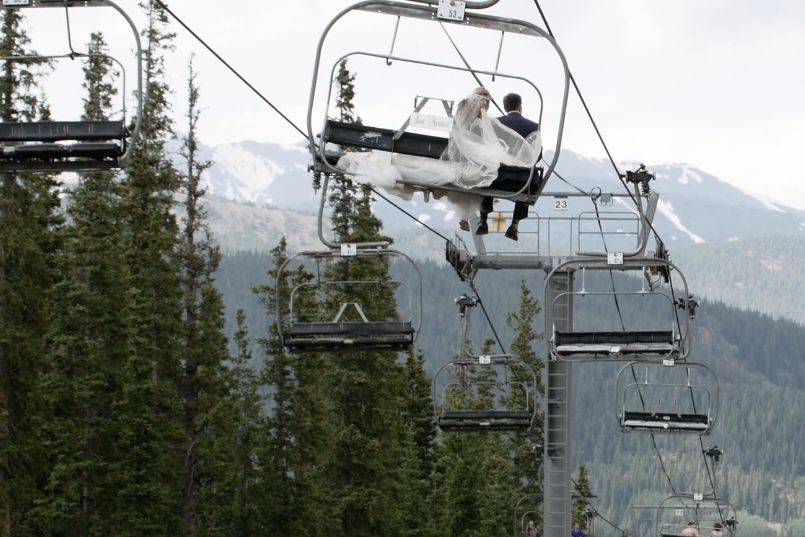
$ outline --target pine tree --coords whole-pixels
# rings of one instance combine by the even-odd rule
[[[63,233],[64,243],[58,259],[61,280],[55,285],[52,293],[49,337],[52,361],[43,389],[50,406],[49,441],[47,446],[52,460],[46,495],[37,514],[46,529],[80,530],[83,535],[102,535],[108,532],[107,522],[111,509],[109,502],[116,487],[106,479],[106,472],[115,454],[111,410],[119,389],[119,366],[125,362],[126,337],[120,301],[125,295],[126,262],[122,254],[123,230],[121,225],[119,189],[113,172],[91,172],[83,174],[77,187],[69,193],[70,201],[67,211],[68,223]],[[92,55],[84,67],[85,83],[84,120],[104,120],[108,118],[116,91],[114,80],[116,76],[111,60],[102,56],[108,50],[103,35],[96,33],[91,36],[88,49]]]
[[[406,430],[400,416],[400,406],[404,389],[403,372],[393,351],[351,352],[348,360],[334,354],[328,373],[335,413],[338,417],[338,433],[333,443],[334,458],[332,468],[336,488],[342,492],[338,518],[342,535],[374,535],[386,531],[395,511],[394,491],[399,480],[399,463],[402,457],[401,443]],[[359,302],[370,319],[396,319],[398,315],[393,286],[390,282],[388,260],[380,258],[360,258],[338,263],[327,271],[328,278],[341,281],[378,282],[372,285],[347,285],[329,290],[325,306],[325,316],[334,317],[343,302]],[[342,243],[383,241],[380,221],[372,214],[370,189],[358,188],[342,177],[337,179],[329,198],[332,209],[331,221],[336,240]],[[342,121],[359,121],[354,110],[354,78],[343,61],[339,66],[337,107]]]
[[[148,93],[143,112],[143,132],[133,151],[133,158],[123,183],[123,207],[127,232],[125,250],[129,272],[126,283],[128,291],[125,303],[126,325],[130,335],[120,401],[115,406],[120,453],[111,472],[118,485],[113,521],[116,535],[154,535],[179,534],[182,520],[183,418],[178,387],[180,383],[180,348],[182,329],[182,291],[176,252],[178,232],[177,222],[171,212],[174,196],[179,186],[179,177],[166,155],[166,143],[172,132],[168,102],[169,90],[166,80],[164,53],[172,48],[173,34],[166,29],[167,17],[163,9],[150,0],[142,4],[147,17],[144,78]]]
[[[30,509],[37,494],[37,482],[46,472],[41,437],[44,407],[39,387],[45,366],[48,305],[48,293],[55,280],[54,255],[58,247],[58,219],[55,215],[58,199],[55,183],[50,175],[2,173],[0,177],[0,536],[28,535],[33,525]],[[42,67],[42,62],[6,62],[0,77],[0,116],[4,122],[29,121],[48,118],[49,113],[42,97],[36,93],[38,77],[35,67]],[[2,10],[2,36],[0,40],[0,55],[6,57],[32,54],[20,11]]]
[[[223,333],[224,321],[222,297],[215,287],[214,275],[220,264],[220,252],[212,237],[206,221],[206,210],[201,202],[205,192],[200,185],[203,173],[210,167],[210,163],[199,160],[199,144],[197,131],[200,115],[198,106],[199,92],[192,57],[189,64],[187,120],[188,131],[181,151],[186,167],[182,179],[181,191],[184,196],[182,237],[178,252],[183,300],[181,364],[183,368],[180,386],[184,409],[184,466],[182,514],[183,534],[188,537],[198,536],[202,511],[199,498],[204,481],[213,473],[213,439],[210,434],[210,426],[227,395],[223,364],[228,359],[226,338]]]
[[[358,190],[351,180],[342,175],[336,175],[328,200],[331,208],[330,220],[334,233],[340,237],[347,237],[350,233]],[[338,90],[337,95],[336,106],[339,121],[350,123],[360,123],[360,118],[356,115],[354,106],[355,90],[355,76],[349,72],[346,59],[340,63],[336,80]]]
[[[435,459],[435,449],[434,442],[436,434],[430,383],[424,368],[425,359],[422,354],[410,352],[407,356],[405,367],[405,383],[406,389],[403,401],[403,414],[405,423],[401,469],[397,488],[398,492],[397,515],[394,531],[403,536],[423,536],[432,534],[433,522],[429,508],[432,494],[432,477]]]
[[[270,483],[270,502],[271,508],[268,523],[272,530],[278,534],[288,535],[292,524],[296,517],[296,498],[291,470],[291,455],[293,448],[293,440],[291,426],[292,399],[294,384],[291,357],[285,353],[276,326],[270,326],[268,337],[260,340],[266,356],[266,361],[263,378],[263,384],[269,386],[272,391],[265,458],[267,462],[265,482]],[[275,311],[278,293],[283,310],[290,299],[291,287],[300,273],[280,278],[279,269],[288,260],[287,243],[284,239],[271,251],[272,259],[272,268],[268,273],[274,284],[260,289],[262,299],[268,311]]]
[[[590,499],[594,498],[585,465],[580,465],[577,477],[575,481],[575,491],[577,496],[573,503],[573,523],[578,524],[585,529],[587,525],[587,513],[591,505]]]
[[[287,354],[283,348],[276,325],[272,326],[267,337],[260,341],[267,359],[261,382],[273,392],[267,428],[267,442],[261,452],[263,494],[260,495],[268,533],[294,537],[330,535],[337,510],[335,506],[339,498],[332,494],[334,486],[329,468],[332,457],[333,418],[327,375],[329,362],[323,355],[306,353],[302,355]],[[272,252],[272,268],[268,271],[272,284],[254,289],[271,316],[277,308],[277,293],[280,301],[279,306],[285,317],[289,314],[290,291],[297,286],[309,284],[313,277],[303,265],[290,270],[280,279],[278,270],[288,258],[287,243],[283,238]],[[312,321],[320,313],[310,286],[299,288],[296,297],[297,311],[302,321]]]
[[[532,367],[536,374],[538,394],[543,392],[542,380],[543,362],[535,350],[535,344],[543,339],[543,335],[536,331],[535,324],[541,311],[539,303],[532,295],[525,281],[521,281],[519,308],[507,316],[507,324],[516,334],[511,346],[512,358]],[[509,443],[514,462],[519,474],[519,479],[523,484],[523,494],[532,494],[540,492],[542,485],[540,481],[541,451],[540,447],[543,443],[543,425],[542,414],[538,411],[536,424],[527,432],[518,432],[510,435]],[[510,403],[514,406],[522,407],[524,403],[521,393],[513,393]],[[523,379],[528,383],[532,379]],[[525,374],[521,370],[520,375]]]
[[[240,309],[236,316],[237,328],[233,339],[237,352],[232,358],[228,378],[228,397],[222,402],[220,411],[216,412],[213,425],[212,470],[207,472],[211,485],[202,490],[205,518],[203,535],[258,535],[264,527],[262,523],[261,499],[257,493],[260,488],[261,465],[258,459],[259,447],[264,441],[265,419],[263,411],[264,399],[259,392],[260,386],[258,375],[252,368],[252,355],[245,313]]]

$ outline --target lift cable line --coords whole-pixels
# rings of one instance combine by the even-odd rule
[[[593,127],[618,177],[623,181],[623,176],[609,149],[589,107],[571,71],[570,76],[570,80],[573,85],[583,107],[592,124]],[[539,0],[533,0],[536,6],[548,33],[555,39],[555,36],[540,4]]]
[[[621,533],[621,535],[626,536],[628,532],[606,518],[599,512],[597,508],[593,507],[592,510],[594,515],[610,526],[617,531]]]
[[[478,305],[480,306],[497,342],[503,354],[508,354],[508,353],[502,342],[501,338],[499,336],[495,326],[492,321],[486,309],[483,301],[480,295],[477,287],[471,279],[468,283],[473,292],[475,293]]]
[[[628,187],[620,170],[586,101],[575,78],[571,71],[570,79],[585,111],[596,133],[619,180],[635,204],[639,203]],[[666,468],[657,445],[655,435],[651,435],[653,445],[661,464],[662,469],[668,481],[671,490],[675,493],[675,488]],[[548,32],[552,37],[555,37],[539,0],[534,0],[535,5]],[[647,221],[653,233],[658,241],[663,242],[659,234],[652,223]],[[709,466],[707,466],[707,473],[713,488],[713,494],[716,495],[714,480],[710,471]],[[599,227],[601,223],[597,204],[594,200]],[[623,321],[619,305],[618,312],[622,325]],[[645,403],[641,392],[640,396],[642,405],[645,407]],[[632,367],[632,372],[637,382],[636,373]],[[703,441],[700,436],[700,441],[702,445],[702,451],[704,451]],[[673,295],[673,283],[671,282],[671,289]],[[705,458],[705,464],[707,465],[706,455],[702,454]],[[569,184],[569,182],[560,177],[560,179]],[[603,235],[602,230],[602,240],[604,240]],[[676,313],[678,322],[678,313]],[[617,295],[615,299],[617,303]]]
[[[285,114],[275,105],[243,75],[224,58],[181,18],[160,0],[153,0],[162,8],[187,31],[236,77],[283,119],[294,129],[304,137],[308,142],[312,142],[307,134],[291,119]],[[369,187],[376,195],[414,220],[418,223],[444,240],[449,240],[448,238],[430,226],[420,220],[392,201],[387,197],[378,192],[374,187]]]

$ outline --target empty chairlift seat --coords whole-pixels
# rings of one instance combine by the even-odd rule
[[[448,139],[436,136],[408,132],[404,132],[399,138],[395,140],[396,131],[353,123],[347,123],[328,119],[322,137],[325,142],[346,147],[383,151],[412,156],[430,158],[439,160],[448,146]],[[533,170],[533,179],[531,169],[507,166],[501,166],[498,172],[498,177],[489,187],[469,189],[460,186],[442,185],[437,188],[444,190],[455,190],[461,192],[471,192],[485,196],[509,198],[515,201],[523,201],[531,204],[535,203],[543,182],[543,170],[538,167]],[[334,167],[343,153],[327,152],[327,162]],[[407,185],[426,189],[434,188],[433,185],[419,185],[415,182],[403,181]]]
[[[282,278],[291,263],[315,264],[317,276],[292,288],[288,299],[280,293],[281,287],[276,287],[276,322],[285,348],[296,351],[313,351],[363,348],[401,350],[409,348],[414,344],[422,317],[422,280],[418,267],[409,257],[399,252],[383,249],[358,249],[350,254],[336,249],[316,252],[303,252],[287,260],[279,270],[278,278]],[[409,263],[415,275],[412,283],[384,278],[370,278],[365,280],[339,279],[330,271],[338,264],[356,263],[372,259],[397,259]],[[397,319],[397,312],[371,315],[372,311],[366,307],[382,297],[388,298],[387,294],[408,296],[408,319]],[[419,312],[415,324],[413,314],[415,309]],[[287,318],[283,311],[287,307]]]
[[[512,359],[510,355],[490,356],[468,357],[467,359],[448,362],[437,370],[433,378],[433,398],[436,411],[438,428],[446,432],[475,431],[528,431],[536,420],[536,395],[538,388],[535,370],[525,363]]]
[[[673,331],[596,332],[565,332],[555,331],[553,342],[555,355],[561,358],[606,358],[627,356],[638,357],[657,357],[670,356],[678,351]]]
[[[47,56],[32,54],[0,57],[7,65],[19,63],[27,64],[71,60],[91,61],[95,59],[113,63],[120,76],[115,77],[121,109],[115,120],[0,122],[0,172],[75,172],[118,169],[125,166],[129,161],[132,147],[136,145],[142,125],[143,98],[146,93],[143,75],[143,52],[140,39],[140,32],[132,20],[121,7],[111,0],[86,0],[82,1],[52,0],[16,0],[2,2],[1,10],[17,10],[35,8],[53,8],[65,10],[68,38],[72,44],[69,11],[75,9],[106,7],[121,16],[132,33],[134,41],[134,61],[136,65],[136,86],[133,93],[135,97],[137,113],[129,133],[126,100],[130,94],[126,85],[127,75],[127,66],[116,58],[103,52],[74,50],[71,45],[69,53]],[[76,92],[74,97],[80,101],[80,92]]]
[[[125,153],[127,132],[123,121],[80,121],[66,122],[0,123],[0,171],[79,171],[93,169],[111,169],[119,167],[119,160]]]
[[[710,368],[701,364],[667,361],[663,363],[634,362],[623,367],[617,377],[617,405],[618,419],[623,432],[664,433],[684,435],[706,435],[710,433],[718,416],[719,387],[718,378]]]

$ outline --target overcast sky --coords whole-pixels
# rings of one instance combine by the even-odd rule
[[[542,0],[551,25],[617,159],[651,163],[688,162],[741,187],[805,209],[805,172],[801,163],[805,146],[805,1],[794,0]],[[305,122],[313,59],[319,36],[329,19],[351,2],[344,0],[241,0],[235,3],[206,0],[172,0],[171,7],[190,24],[301,126]],[[187,57],[196,51],[205,109],[201,135],[208,145],[250,139],[291,145],[301,138],[178,27],[177,46],[169,64],[177,117],[181,116]],[[475,86],[470,75],[355,58],[351,65],[358,75],[358,111],[367,124],[398,127],[410,112],[416,94],[457,100]],[[561,85],[560,66],[544,41],[506,37],[500,71],[529,77],[545,94],[544,126],[546,147],[555,139]],[[388,52],[394,25],[393,18],[360,13],[345,20],[332,34],[322,72],[324,92],[334,59],[354,50]],[[453,64],[461,62],[436,24],[403,20],[395,50],[399,55]],[[73,10],[74,41],[82,44],[92,28],[106,29],[116,54],[131,57],[124,26],[108,10]],[[448,27],[474,68],[493,69],[500,34]],[[63,11],[38,10],[29,17],[35,44],[41,53],[64,50]],[[572,98],[565,133],[565,147],[594,158],[603,155],[576,99]],[[58,117],[68,118],[80,91],[77,69],[67,65],[46,89]],[[490,13],[538,22],[538,16],[532,0],[502,0]],[[498,98],[514,89],[526,99],[526,116],[539,114],[538,99],[521,85],[500,79],[487,85]],[[320,126],[325,108],[318,100],[313,126]],[[118,0],[120,5],[136,13],[136,0]]]

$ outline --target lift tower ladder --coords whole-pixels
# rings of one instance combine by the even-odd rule
[[[572,514],[571,465],[571,432],[572,416],[571,411],[572,363],[548,359],[547,366],[547,379],[545,386],[546,419],[545,428],[544,457],[544,537],[564,537],[570,535]],[[551,305],[546,313],[558,329],[570,331],[573,325],[573,296],[569,293],[573,287],[573,271],[557,272],[551,278],[547,286],[549,296],[545,296],[545,303]]]

